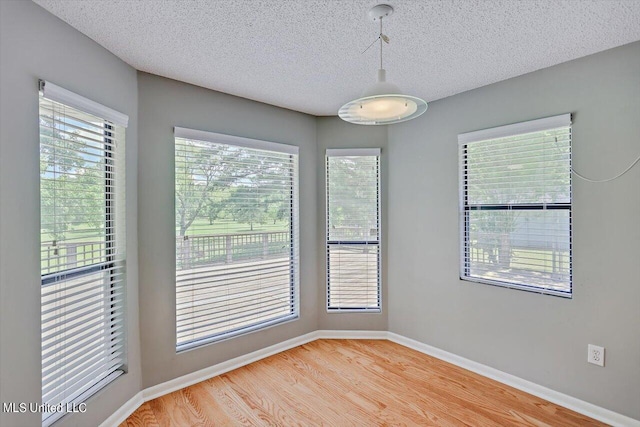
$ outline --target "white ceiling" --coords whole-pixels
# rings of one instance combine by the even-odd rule
[[[335,115],[342,104],[359,96],[366,86],[374,82],[378,63],[378,48],[361,53],[378,35],[378,26],[366,18],[367,9],[379,2],[359,0],[164,0],[34,0],[39,4],[100,44],[137,69],[239,96],[315,115]],[[384,52],[388,80],[397,84],[407,93],[431,101],[631,42],[640,40],[640,0],[436,0],[392,0],[395,12],[385,23],[384,31],[391,39]]]

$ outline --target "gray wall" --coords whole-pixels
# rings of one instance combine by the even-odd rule
[[[317,223],[318,273],[317,280],[318,302],[318,329],[325,330],[372,330],[383,331],[387,330],[388,307],[387,302],[387,270],[386,266],[387,250],[387,178],[388,172],[387,135],[387,126],[366,126],[350,124],[336,117],[317,117],[317,162],[315,166],[317,175],[317,193],[318,219]],[[380,313],[328,313],[326,309],[327,298],[326,287],[326,175],[325,155],[326,150],[332,148],[381,148],[381,227],[382,261],[381,265],[382,277],[382,309]]]
[[[2,94],[0,106],[0,280],[0,402],[39,402],[41,398],[40,324],[39,181],[38,79],[45,79],[129,115],[130,119],[126,142],[127,254],[128,373],[119,378],[88,401],[88,413],[65,416],[56,426],[96,426],[140,390],[141,377],[137,307],[137,214],[136,210],[137,186],[137,72],[91,40],[30,1],[1,1],[0,6],[0,86]],[[35,426],[41,423],[41,414],[16,415],[0,413],[0,426]]]
[[[317,302],[316,281],[317,274],[316,195],[316,122],[314,117],[140,72],[138,76],[139,90],[139,194],[138,200],[140,259],[140,315],[143,375],[143,387],[148,387],[317,329]],[[175,251],[174,176],[174,126],[203,130],[300,146],[299,168],[300,220],[300,319],[242,336],[177,354],[175,348]]]
[[[640,165],[615,182],[595,185],[573,177],[573,247],[574,299],[567,299],[461,281],[458,276],[458,180],[457,137],[459,133],[570,112],[574,114],[573,139],[573,165],[577,171],[594,178],[610,177],[623,170],[640,151],[640,43],[635,43],[431,103],[424,117],[389,128],[389,223],[388,232],[389,328],[395,332],[640,420],[640,281],[637,269],[640,262]],[[586,363],[587,343],[606,346],[606,367],[602,368]]]

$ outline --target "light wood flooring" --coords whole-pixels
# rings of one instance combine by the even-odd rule
[[[150,426],[320,426],[498,426],[594,426],[603,424],[572,411],[458,367],[386,340],[317,340],[145,403],[119,427]]]

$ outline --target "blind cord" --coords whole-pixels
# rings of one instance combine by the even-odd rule
[[[571,165],[571,172],[578,177],[588,182],[595,183],[603,183],[610,182],[619,178],[626,174],[629,171],[640,161],[640,156],[638,156],[627,168],[620,173],[615,176],[614,177],[600,180],[597,180],[586,177],[578,172]],[[555,139],[556,146],[557,146],[558,140],[557,136]]]
[[[594,180],[586,177],[577,172],[573,167],[571,169],[574,174],[580,178],[586,181],[594,183],[604,183],[612,181],[621,177],[629,171],[639,162],[640,162],[640,156],[637,157],[630,165],[629,167],[628,167],[623,171],[617,175],[611,178],[600,180]]]

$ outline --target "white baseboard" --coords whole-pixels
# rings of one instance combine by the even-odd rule
[[[405,346],[468,370],[551,402],[610,425],[624,427],[640,427],[640,421],[631,418],[545,387],[526,380],[454,354],[392,332],[387,332],[387,339],[398,344]]]
[[[387,339],[388,335],[388,331],[380,331],[358,330],[320,330],[316,331],[318,335],[316,339]]]
[[[253,352],[245,355],[240,356],[212,366],[171,380],[148,388],[142,391],[145,402],[211,378],[241,367],[273,355],[318,339],[317,331],[314,331]]]
[[[104,422],[100,424],[100,427],[106,427],[117,426],[123,422],[137,409],[145,402],[143,398],[143,392],[141,391],[136,394],[130,399],[108,418]]]
[[[282,342],[177,378],[148,388],[138,393],[101,424],[100,427],[118,426],[140,406],[145,402],[252,363],[270,356],[319,339],[387,339],[391,341],[466,369],[577,412],[613,426],[630,427],[640,427],[640,421],[631,418],[539,385],[523,379],[412,339],[387,331],[323,330],[318,330]]]

